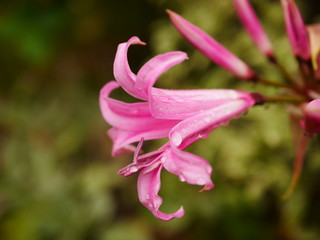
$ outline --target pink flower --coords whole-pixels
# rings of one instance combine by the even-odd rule
[[[302,123],[302,124],[304,128],[307,133],[312,135],[315,134],[320,133],[320,99],[317,99],[310,102],[303,107],[304,115],[305,113],[305,118]]]
[[[233,0],[236,10],[241,21],[242,21],[243,25],[249,34],[259,50],[266,56],[269,58],[273,58],[273,49],[271,44],[267,36],[260,23],[260,22],[248,0]]]
[[[202,158],[182,150],[199,139],[207,137],[210,132],[221,125],[226,125],[232,119],[242,114],[256,103],[257,95],[240,91],[224,89],[212,90],[166,90],[153,87],[154,83],[160,75],[171,67],[187,58],[186,54],[181,52],[170,52],[156,56],[143,65],[136,75],[130,69],[127,58],[127,52],[130,44],[142,44],[138,37],[132,37],[128,42],[120,44],[117,51],[114,64],[114,73],[116,80],[108,83],[103,87],[100,93],[100,106],[103,118],[113,127],[107,132],[113,141],[113,155],[124,153],[128,150],[135,151],[133,162],[118,172],[126,177],[139,171],[138,186],[139,199],[156,217],[165,221],[183,216],[184,212],[183,207],[174,213],[167,214],[159,210],[163,199],[158,194],[160,187],[160,173],[163,168],[179,177],[180,181],[184,181],[190,184],[203,185],[202,191],[213,189],[211,178],[212,169],[209,163]],[[144,140],[156,139],[169,137],[169,141],[158,150],[139,156],[140,151]],[[127,103],[110,98],[110,93],[120,86],[132,96],[147,101],[131,103]],[[140,141],[137,148],[130,144]]]
[[[204,159],[193,154],[181,151],[199,139],[206,138],[212,130],[222,125],[226,125],[233,118],[237,117],[254,104],[253,98],[248,94],[247,98],[241,99],[231,99],[225,103],[209,110],[195,111],[195,115],[180,122],[172,128],[169,134],[169,142],[156,151],[139,156],[138,155],[143,142],[142,140],[136,150],[133,163],[119,171],[119,174],[127,176],[140,171],[138,182],[138,192],[141,203],[145,206],[158,218],[165,221],[183,216],[184,212],[182,207],[174,213],[169,214],[161,212],[159,209],[163,200],[158,194],[160,187],[160,173],[163,168],[179,177],[180,181],[198,185],[205,185],[201,191],[213,189],[213,184],[210,177],[212,172],[210,164]],[[178,111],[180,116],[185,113],[190,114],[192,112],[184,110],[188,105],[181,104],[179,110],[175,111],[171,116],[176,116]]]
[[[295,0],[281,0],[282,5],[284,13],[285,23],[287,33],[291,46],[293,52],[295,56],[301,59],[306,61],[310,60],[310,47],[309,43],[308,34],[305,26],[300,12],[294,1]]]
[[[206,33],[194,25],[189,22],[173,11],[167,10],[168,13],[172,22],[179,32],[193,45],[198,49],[211,60],[217,64],[223,67],[232,73],[236,76],[243,79],[251,80],[255,80],[255,75],[249,66],[233,54],[212,38]]]

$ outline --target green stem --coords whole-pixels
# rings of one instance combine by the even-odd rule
[[[271,62],[279,69],[285,78],[289,80],[289,82],[295,87],[293,88],[298,88],[297,82],[287,70],[275,57]]]
[[[287,102],[300,103],[304,102],[304,98],[301,97],[297,95],[279,95],[275,96],[264,96],[265,101],[268,102]]]
[[[290,86],[286,84],[276,82],[265,78],[261,78],[259,77],[257,82],[261,83],[262,84],[270,86],[283,88],[292,90],[294,89]]]

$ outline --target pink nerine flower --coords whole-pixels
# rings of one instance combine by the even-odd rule
[[[233,0],[234,4],[240,20],[242,21],[243,25],[249,34],[259,50],[266,56],[270,58],[273,58],[273,49],[271,43],[268,38],[260,23],[260,22],[248,0]]]
[[[294,1],[295,0],[281,0],[282,5],[284,13],[285,23],[288,38],[291,44],[291,48],[295,56],[302,59],[306,61],[310,60],[310,47],[307,30],[305,26],[300,12]]]
[[[187,58],[186,54],[182,52],[170,52],[156,56],[143,65],[136,76],[130,69],[127,58],[128,47],[132,44],[138,44],[142,43],[137,37],[133,37],[127,42],[119,45],[114,64],[114,74],[117,82],[112,81],[105,85],[100,93],[100,106],[103,117],[113,127],[107,132],[113,141],[113,155],[121,154],[128,150],[135,151],[133,163],[118,172],[123,175],[128,176],[139,171],[138,188],[139,199],[156,217],[165,221],[182,216],[184,212],[182,208],[171,214],[164,213],[159,210],[162,200],[158,194],[160,187],[160,173],[163,168],[179,177],[180,181],[184,181],[190,184],[203,185],[203,190],[209,190],[214,187],[210,177],[212,170],[208,162],[202,158],[182,150],[199,139],[207,137],[210,132],[219,126],[227,124],[230,120],[240,115],[256,103],[256,95],[240,91],[223,89],[215,90],[166,90],[152,87],[154,83],[161,74],[171,67]],[[143,139],[147,140],[160,138],[169,138],[168,142],[162,147],[155,151],[139,156],[139,153],[143,143]],[[110,93],[120,86],[132,96],[146,101],[143,102],[126,103],[110,98]],[[141,141],[137,148],[130,144]]]
[[[320,133],[320,99],[317,99],[310,102],[303,107],[303,109],[305,116],[305,120],[303,121],[303,125],[307,133],[312,134]]]
[[[168,13],[172,22],[179,32],[193,45],[198,49],[205,55],[214,62],[219,65],[223,67],[235,75],[240,78],[245,79],[251,80],[255,78],[255,74],[254,73],[249,66],[240,59],[225,48],[206,33],[194,25],[189,22],[173,11],[167,10]]]

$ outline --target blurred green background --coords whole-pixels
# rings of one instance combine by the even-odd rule
[[[107,82],[113,79],[112,66],[117,45],[135,35],[147,42],[148,46],[135,46],[130,49],[129,58],[133,70],[137,71],[148,59],[156,54],[174,50],[183,50],[189,54],[190,59],[161,76],[156,86],[170,89],[193,88],[236,88],[273,94],[274,90],[243,83],[209,61],[191,47],[176,31],[169,21],[164,9],[172,9],[204,29],[247,62],[263,76],[281,81],[280,75],[257,51],[239,22],[230,1],[212,0],[83,0],[57,1],[52,0],[18,1],[0,0],[0,240],[182,240],[205,239],[241,240],[262,239],[315,240],[320,239],[320,137],[311,140],[302,176],[293,196],[287,202],[280,199],[289,184],[293,160],[293,145],[285,105],[278,106],[270,105],[251,109],[248,114],[211,134],[209,138],[198,142],[187,149],[209,160],[214,169],[213,178],[216,188],[209,192],[198,193],[199,187],[180,183],[177,177],[164,172],[162,176],[162,188],[160,193],[164,200],[163,211],[174,211],[182,204],[186,211],[185,217],[165,223],[154,218],[150,212],[139,203],[136,191],[136,175],[128,178],[117,175],[117,171],[131,161],[132,156],[110,157],[111,142],[105,133],[109,127],[103,120],[99,112],[98,97],[100,88]],[[294,74],[295,66],[285,34],[280,4],[277,0],[256,0],[252,1],[282,63]],[[320,22],[320,1],[297,1],[307,23]],[[145,146],[146,151],[159,147],[159,141]],[[125,99],[125,94],[119,94],[118,98]]]

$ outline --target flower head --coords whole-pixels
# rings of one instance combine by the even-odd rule
[[[117,51],[114,64],[114,73],[116,80],[108,83],[103,87],[100,93],[100,106],[103,117],[112,127],[108,132],[113,142],[113,155],[122,154],[129,150],[135,152],[133,162],[118,172],[126,177],[140,171],[138,182],[138,191],[139,199],[156,217],[165,221],[183,216],[184,212],[182,207],[176,213],[167,214],[159,210],[163,199],[158,194],[160,187],[160,173],[163,168],[179,177],[180,181],[204,186],[202,190],[209,190],[213,188],[211,177],[212,170],[210,165],[205,159],[182,150],[198,140],[207,137],[211,131],[220,126],[228,124],[230,120],[239,116],[256,103],[257,95],[241,91],[225,89],[203,90],[166,90],[153,87],[158,76],[176,64],[186,59],[186,54],[181,52],[170,52],[156,56],[143,65],[136,75],[130,69],[127,58],[127,52],[130,45],[134,43],[141,43],[137,37],[132,37],[128,42],[120,44]],[[160,138],[169,138],[168,142],[157,150],[143,155],[139,155],[144,140],[158,139]],[[120,86],[132,96],[145,101],[127,103],[111,98],[110,93]],[[141,141],[136,148],[130,144]]]

